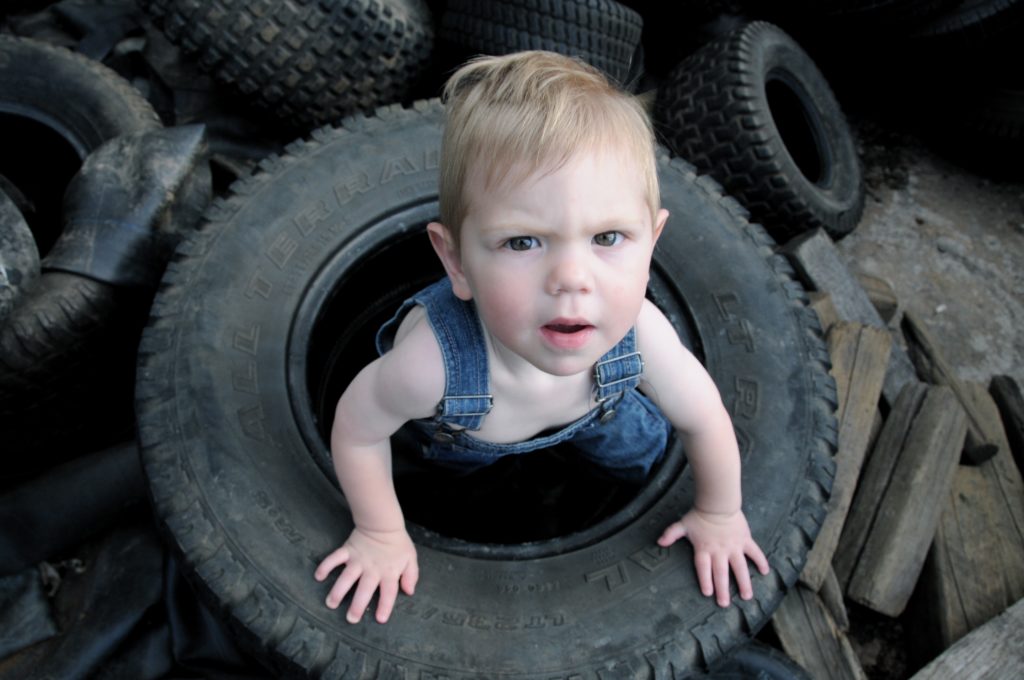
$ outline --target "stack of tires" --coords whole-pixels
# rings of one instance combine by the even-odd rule
[[[1011,64],[1007,27],[1019,25],[1020,3],[1009,0],[790,0],[783,2],[618,3],[611,0],[291,0],[287,2],[140,0],[132,40],[168,40],[262,126],[300,136],[218,195],[199,220],[210,193],[209,152],[197,132],[187,155],[195,170],[169,193],[175,206],[154,219],[149,247],[125,248],[141,225],[131,214],[85,214],[85,183],[112,171],[111,148],[200,121],[165,119],[124,78],[76,53],[23,38],[0,37],[0,118],[23,144],[0,160],[0,274],[0,416],[18,480],[81,452],[136,433],[156,519],[184,572],[242,646],[275,674],[317,677],[663,678],[727,671],[729,659],[751,671],[733,652],[762,628],[797,577],[823,518],[833,472],[835,396],[819,326],[791,269],[776,252],[778,244],[812,228],[840,239],[857,227],[864,205],[863,179],[836,47],[863,46],[866,26],[880,27],[880,52],[897,56],[901,40],[943,56],[970,45],[970,60],[941,62],[964,86],[983,64]],[[540,468],[500,468],[441,521],[436,506],[459,493],[458,485],[421,489],[438,482],[412,465],[398,482],[425,577],[413,598],[403,598],[388,626],[350,625],[323,604],[326,588],[312,579],[313,566],[350,531],[352,517],[333,477],[327,441],[334,403],[352,376],[373,354],[373,332],[408,294],[439,275],[423,227],[437,216],[437,154],[444,111],[434,96],[452,66],[475,54],[546,48],[586,59],[628,89],[648,93],[662,149],[658,164],[663,200],[673,217],[655,255],[649,293],[715,378],[733,417],[742,449],[747,516],[773,571],[755,582],[756,598],[721,610],[699,594],[688,544],[660,550],[653,541],[666,520],[693,503],[693,478],[678,443],[640,491],[599,483],[556,455]],[[1019,73],[1006,66],[975,82],[991,90],[984,108],[951,94],[948,105],[976,135],[1020,139]],[[531,489],[540,480],[550,522],[519,521],[491,538],[469,529],[465,519],[510,511],[504,488]],[[669,11],[707,38],[646,70],[645,55]],[[82,248],[123,253],[144,268],[81,256]],[[43,145],[57,172],[26,162]],[[771,677],[800,677],[775,659]],[[531,517],[526,501],[512,516]]]

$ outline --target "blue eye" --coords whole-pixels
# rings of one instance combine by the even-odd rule
[[[528,236],[517,236],[506,241],[505,246],[514,251],[525,251],[535,247],[539,244],[536,238]]]
[[[593,240],[596,245],[607,247],[613,246],[621,241],[623,237],[621,233],[616,231],[608,231],[596,235]]]

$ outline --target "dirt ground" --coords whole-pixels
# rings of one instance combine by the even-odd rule
[[[892,285],[902,306],[924,321],[943,353],[962,379],[988,383],[992,375],[1009,374],[1021,385],[1024,381],[1024,182],[986,176],[936,152],[927,143],[908,134],[897,133],[868,121],[857,126],[865,169],[867,196],[863,221],[837,246],[851,268],[882,278]]]
[[[1024,385],[1024,179],[1008,179],[960,162],[926,139],[876,120],[853,120],[864,166],[867,195],[864,215],[858,227],[836,245],[850,269],[879,277],[891,283],[903,310],[909,310],[925,324],[946,359],[962,379],[988,384],[993,375],[1009,375]],[[909,677],[930,659],[920,657],[911,638],[915,623],[912,610],[894,620],[848,602],[851,624],[848,636],[870,680],[901,680]]]

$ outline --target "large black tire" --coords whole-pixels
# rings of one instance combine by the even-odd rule
[[[143,317],[126,322],[134,326],[135,340],[125,340],[119,319],[138,296],[76,274],[44,272],[0,326],[0,429],[4,434],[4,470],[0,478],[24,476],[123,435],[112,428],[131,426],[132,357]],[[0,129],[5,151],[0,156],[0,172],[25,195],[26,216],[43,256],[58,237],[63,226],[60,206],[65,187],[89,153],[114,136],[160,127],[159,119],[149,103],[121,77],[101,64],[61,48],[28,39],[0,36]]]
[[[286,123],[307,129],[333,121],[357,111],[368,111],[380,105],[404,101],[427,66],[433,50],[433,24],[425,0],[292,0],[272,3],[243,0],[138,0],[171,40],[197,56],[202,67],[249,96]]]
[[[524,50],[546,50],[580,58],[603,71],[624,86],[634,79],[634,61],[640,57],[638,51],[643,25],[641,14],[613,0],[449,0],[441,17],[440,36],[450,44],[460,47],[463,53],[502,55]]]
[[[705,46],[679,64],[659,90],[655,113],[658,127],[669,147],[723,184],[780,242],[809,229],[823,228],[836,239],[854,230],[863,212],[864,192],[861,168],[852,134],[828,83],[809,56],[785,32],[768,22],[753,22]]]
[[[157,517],[194,583],[237,630],[240,639],[278,673],[326,677],[507,678],[658,678],[711,663],[763,626],[797,577],[822,520],[833,473],[835,392],[817,322],[790,270],[762,229],[747,223],[740,206],[681,160],[658,159],[664,204],[673,214],[655,252],[650,294],[708,366],[732,412],[744,460],[745,507],[755,537],[768,555],[773,571],[755,578],[756,599],[721,609],[699,593],[688,543],[660,550],[654,542],[662,528],[693,503],[693,482],[678,444],[643,489],[613,513],[570,534],[479,544],[415,523],[416,511],[402,498],[423,573],[414,598],[402,597],[386,627],[368,621],[353,626],[323,604],[327,588],[311,578],[315,564],[344,539],[353,524],[332,474],[326,440],[336,399],[356,370],[371,357],[373,332],[407,294],[441,273],[423,230],[437,214],[437,167],[443,110],[436,102],[346,121],[341,129],[322,129],[270,161],[208,212],[209,224],[186,240],[168,269],[140,350],[136,400],[142,455]],[[489,508],[467,493],[458,502],[462,516],[517,514],[517,507]]]

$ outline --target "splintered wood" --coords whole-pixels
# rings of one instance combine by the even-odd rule
[[[992,459],[978,466],[959,466],[932,545],[916,598],[919,602],[917,612],[923,623],[931,628],[932,645],[940,651],[990,619],[1024,596],[1024,482],[1010,455],[1005,436],[1001,430],[996,405],[982,385],[965,383],[965,392],[985,424],[986,436],[997,444],[998,452]]]
[[[872,427],[890,356],[891,338],[885,330],[850,322],[839,322],[834,325],[828,334],[828,344],[832,362],[832,373],[836,383],[839,406],[837,411],[838,429],[838,448],[835,458],[837,467],[826,517],[800,578],[804,584],[816,591],[820,589],[825,579],[852,501],[858,478],[870,441]]]
[[[918,659],[935,659],[912,679],[1024,677],[1024,403],[1019,386],[1009,376],[995,376],[988,388],[961,380],[914,314],[905,312],[887,282],[848,270],[828,236],[820,230],[797,237],[781,249],[811,290],[809,301],[825,329],[837,393],[837,434],[836,472],[827,513],[799,579],[773,617],[773,627],[785,651],[817,678],[862,678],[866,675],[845,633],[849,624],[845,603],[853,601],[885,616],[898,617],[910,606],[907,629]]]
[[[1020,600],[996,618],[970,633],[914,675],[910,680],[1001,680],[1021,677],[1021,673],[1024,668],[1024,600]]]
[[[935,500],[945,498],[950,490],[966,432],[966,414],[948,387],[911,385],[904,390],[879,436],[879,441],[864,471],[861,486],[854,501],[854,508],[843,536],[843,559],[837,561],[837,576],[841,582],[848,577],[847,597],[888,616],[898,616],[904,609],[912,593],[937,527],[942,505]]]

